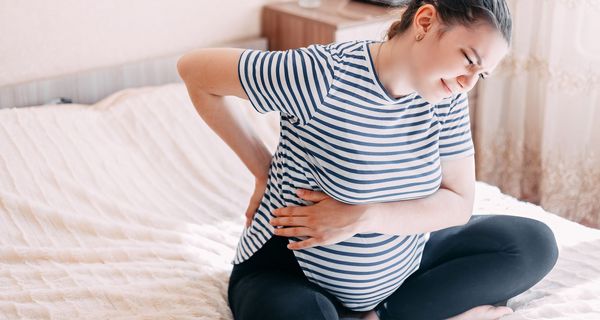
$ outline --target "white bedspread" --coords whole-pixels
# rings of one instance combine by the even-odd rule
[[[237,156],[204,123],[194,110],[182,83],[162,86],[123,90],[94,105],[60,105],[0,111],[0,319],[46,319],[231,319],[226,297],[230,263],[244,221],[243,214],[253,187],[252,177]],[[497,188],[478,181],[475,214],[507,214],[531,217],[545,222],[553,229],[560,246],[560,258],[554,270],[535,287],[508,301],[515,313],[502,319],[600,319],[600,230],[590,229],[546,212],[537,206],[521,202],[500,193]],[[273,151],[278,139],[278,114],[262,115],[257,113],[244,101],[231,97]]]

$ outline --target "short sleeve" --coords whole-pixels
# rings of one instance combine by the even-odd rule
[[[282,117],[295,124],[304,125],[310,121],[322,103],[330,87],[333,77],[333,70],[328,51],[326,45],[313,45],[307,47],[278,51],[266,51],[251,49],[247,49],[241,54],[238,65],[238,74],[240,82],[254,109],[260,113],[264,113],[272,111],[280,112]]]
[[[466,157],[475,153],[470,127],[468,97],[466,93],[462,93],[453,97],[448,108],[444,108],[448,112],[442,112],[441,119],[441,129],[439,137],[439,153],[442,160],[454,159]]]

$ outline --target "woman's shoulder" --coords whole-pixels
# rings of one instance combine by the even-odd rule
[[[314,44],[310,46],[317,46],[326,50],[332,55],[341,56],[346,54],[350,54],[354,52],[360,51],[364,51],[365,45],[366,44],[374,40],[347,40],[349,41],[333,42],[325,44]]]

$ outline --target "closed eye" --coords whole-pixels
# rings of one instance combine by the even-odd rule
[[[468,57],[464,51],[463,50],[463,54],[466,59],[469,63],[469,65],[473,65],[474,64],[472,60]],[[482,74],[479,74],[479,78],[482,78],[480,79],[484,80],[488,77],[486,77]]]
[[[469,63],[470,66],[471,64],[472,66],[473,62],[466,54],[466,53],[463,52],[464,57],[466,58]]]

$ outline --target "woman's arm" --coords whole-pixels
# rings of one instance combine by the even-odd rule
[[[308,239],[289,245],[288,248],[296,250],[321,245],[333,244],[346,239],[357,233],[378,233],[400,235],[406,235],[430,232],[467,223],[471,216],[474,202],[475,184],[475,172],[474,155],[459,159],[442,162],[442,180],[440,188],[433,194],[427,197],[418,199],[379,203],[361,204],[346,204],[333,199],[323,192],[307,190],[297,194],[303,199],[315,203],[308,206],[293,206],[276,209],[272,212],[276,217],[269,222],[276,227],[283,226],[274,230],[276,235],[290,237],[297,237],[308,236]]]
[[[237,155],[256,178],[262,180],[266,180],[272,155],[262,141],[236,109],[238,105],[231,103],[232,100],[224,97],[233,95],[244,99],[248,99],[239,81],[237,69],[240,55],[244,49],[228,48],[207,48],[192,51],[183,55],[177,62],[177,69],[186,86],[193,105],[200,116],[211,128]]]
[[[410,234],[430,232],[467,223],[472,214],[474,202],[476,180],[475,175],[475,166],[474,155],[456,160],[442,161],[442,182],[440,188],[433,195],[423,198],[412,200],[371,204],[365,205],[365,218],[363,225],[359,228],[361,232],[374,232],[392,234]]]

